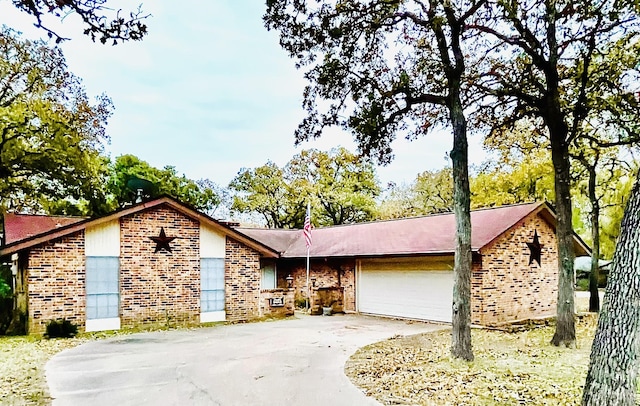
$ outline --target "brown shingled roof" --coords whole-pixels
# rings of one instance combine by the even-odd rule
[[[319,228],[313,230],[313,242],[310,252],[311,257],[380,256],[434,254],[453,254],[455,247],[455,219],[452,213],[429,216]],[[523,204],[471,211],[472,233],[472,250],[477,252],[533,212],[540,212],[554,226],[556,217],[545,203]],[[281,252],[282,257],[298,258],[306,256],[307,251],[301,230],[283,230],[238,228],[239,231]]]
[[[302,230],[294,229],[278,229],[256,228],[250,228],[236,227],[235,229],[245,235],[270,247],[281,254],[285,253],[298,239],[302,238]],[[306,256],[306,247],[303,240],[302,245],[305,251],[304,255]]]
[[[4,222],[5,244],[9,244],[13,242],[22,240],[58,228],[85,220],[87,218],[81,217],[49,216],[39,215],[26,215],[22,214],[6,213],[4,217]]]

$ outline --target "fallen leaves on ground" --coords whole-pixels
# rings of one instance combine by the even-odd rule
[[[404,337],[397,337],[362,348],[349,359],[345,367],[346,375],[368,395],[387,405],[402,404],[419,405],[579,405],[589,361],[590,349],[596,326],[596,316],[590,315],[579,319],[576,326],[577,348],[573,349],[555,347],[549,343],[554,332],[554,327],[548,326],[512,333],[493,330],[472,330],[472,342],[475,358],[472,363],[450,358],[451,330]]]
[[[47,361],[55,354],[65,349],[76,346],[87,340],[84,339],[53,339],[49,340],[30,336],[17,336],[15,337],[0,337],[0,397],[3,405],[47,405],[51,403],[47,387],[44,368]]]

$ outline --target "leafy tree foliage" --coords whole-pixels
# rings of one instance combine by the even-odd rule
[[[130,187],[129,181],[134,178],[147,180],[153,184],[152,190],[144,191],[143,200],[167,194],[199,210],[213,214],[223,201],[216,191],[216,186],[212,181],[202,180],[197,182],[187,178],[183,175],[179,175],[174,166],[166,166],[161,169],[156,168],[135,156],[131,155],[123,155],[116,158],[114,162],[109,165],[109,176],[107,182],[107,192],[115,207],[123,207],[136,201],[138,192]]]
[[[41,41],[22,40],[14,31],[3,27],[0,31],[0,205],[3,210],[20,210],[41,211],[49,202],[64,199],[73,201],[86,200],[88,212],[100,211],[104,199],[103,189],[105,161],[101,154],[103,142],[107,140],[105,126],[112,109],[110,100],[105,96],[100,96],[95,105],[90,102],[79,79],[68,71],[63,55],[59,49],[49,47]]]
[[[472,206],[476,208],[540,201],[552,201],[554,197],[553,178],[553,170],[549,152],[545,150],[533,150],[529,153],[521,156],[520,160],[512,159],[506,162],[499,160],[487,162],[471,180]]]
[[[382,192],[380,200],[376,213],[376,218],[384,220],[391,219],[411,217],[420,215],[418,205],[419,204],[413,192],[413,184],[405,184],[407,183],[397,184],[391,181]]]
[[[240,213],[257,212],[261,214],[269,228],[284,228],[293,227],[290,221],[291,214],[287,203],[289,199],[289,189],[284,177],[284,171],[274,163],[269,161],[264,165],[254,169],[242,168],[230,183],[229,188],[236,192],[234,196],[231,211]]]
[[[144,21],[147,16],[143,14],[140,5],[135,11],[124,13],[119,9],[115,11],[108,6],[108,0],[12,0],[16,8],[34,17],[35,21],[34,25],[46,32],[49,38],[54,38],[56,43],[69,39],[60,35],[45,22],[47,16],[52,16],[61,20],[73,14],[80,18],[84,26],[84,35],[88,35],[93,41],[99,40],[103,44],[110,42],[115,45],[119,42],[130,40],[141,40],[147,33],[147,27]]]
[[[307,196],[311,198],[312,206],[318,208],[313,211],[315,225],[334,225],[352,223],[370,220],[373,216],[376,206],[375,198],[380,194],[380,189],[373,164],[369,161],[353,154],[344,148],[337,148],[327,152],[312,149],[303,151],[297,155],[286,165],[285,172],[297,196]],[[304,211],[297,210],[297,214],[302,214],[301,218],[296,219],[296,223],[302,224],[304,220]],[[296,203],[298,207],[305,208],[305,201],[301,200]]]
[[[351,153],[342,147],[326,152],[313,149],[303,151],[294,157],[282,168],[271,162],[254,169],[242,169],[230,184],[230,188],[236,192],[232,206],[232,211],[244,213],[257,212],[261,214],[268,227],[285,228],[299,228],[303,226],[307,202],[311,202],[314,225],[333,225],[357,222],[372,219],[376,206],[375,200],[380,191],[372,163]]]
[[[453,211],[453,188],[452,169],[447,167],[440,170],[429,171],[425,171],[417,175],[415,180],[409,185],[399,185],[391,184],[379,206],[377,217],[381,219],[401,218],[447,212]]]
[[[603,117],[605,111],[612,111],[611,118],[616,115],[617,105],[592,102],[602,96],[634,104],[634,96],[622,85],[625,70],[606,69],[615,65],[612,49],[625,50],[627,56],[633,59],[633,45],[638,30],[637,5],[632,2],[619,1],[594,3],[589,1],[565,3],[548,0],[496,2],[495,7],[487,8],[484,20],[468,28],[481,34],[489,51],[483,63],[477,66],[478,84],[485,94],[490,94],[480,117],[481,121],[488,117],[495,134],[523,119],[538,124],[538,128],[549,136],[555,179],[559,265],[558,315],[553,344],[571,346],[576,342],[573,309],[573,249],[571,222],[570,170],[569,153],[570,145],[578,136],[590,112],[596,108]],[[593,74],[602,67],[602,75]],[[615,119],[610,124],[619,124]]]

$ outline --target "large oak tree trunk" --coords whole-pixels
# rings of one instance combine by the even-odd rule
[[[450,115],[453,126],[454,146],[451,155],[453,170],[454,194],[454,211],[456,223],[456,243],[454,265],[454,281],[452,311],[452,346],[451,350],[453,358],[459,358],[470,361],[474,359],[471,342],[471,314],[470,297],[472,257],[471,250],[470,190],[468,176],[468,147],[466,133],[466,122],[460,100],[454,100],[450,109]]]
[[[556,233],[558,264],[558,288],[556,329],[551,343],[557,346],[563,345],[569,347],[575,347],[574,292],[574,255],[570,185],[569,136],[569,129],[565,121],[566,117],[561,106],[559,64],[561,51],[556,35],[556,26],[559,15],[556,2],[552,0],[545,0],[547,27],[546,45],[549,49],[548,61],[544,65],[544,71],[546,83],[546,91],[541,104],[538,106],[549,131],[554,177],[556,212]]]
[[[566,141],[566,127],[562,127],[562,122],[556,122],[557,129],[550,126],[552,156],[555,178],[555,195],[557,223],[556,227],[558,262],[558,278],[557,317],[556,330],[551,342],[557,346],[563,345],[569,347],[575,347],[574,293],[574,254],[572,220],[572,212],[570,190],[570,167],[568,149]]]
[[[639,330],[640,326],[640,173],[639,173],[625,211],[609,277],[604,301],[599,317],[597,331],[593,342],[589,367],[584,390],[582,404],[586,406],[615,405],[635,405],[636,384],[638,372],[638,354],[640,350]]]

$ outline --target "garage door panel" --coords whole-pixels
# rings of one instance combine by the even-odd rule
[[[358,304],[360,312],[366,313],[409,318],[451,322],[451,312],[453,277],[451,271],[421,270],[407,270],[406,264],[401,270],[380,270],[380,263],[370,264],[363,263],[359,273],[358,288]]]

